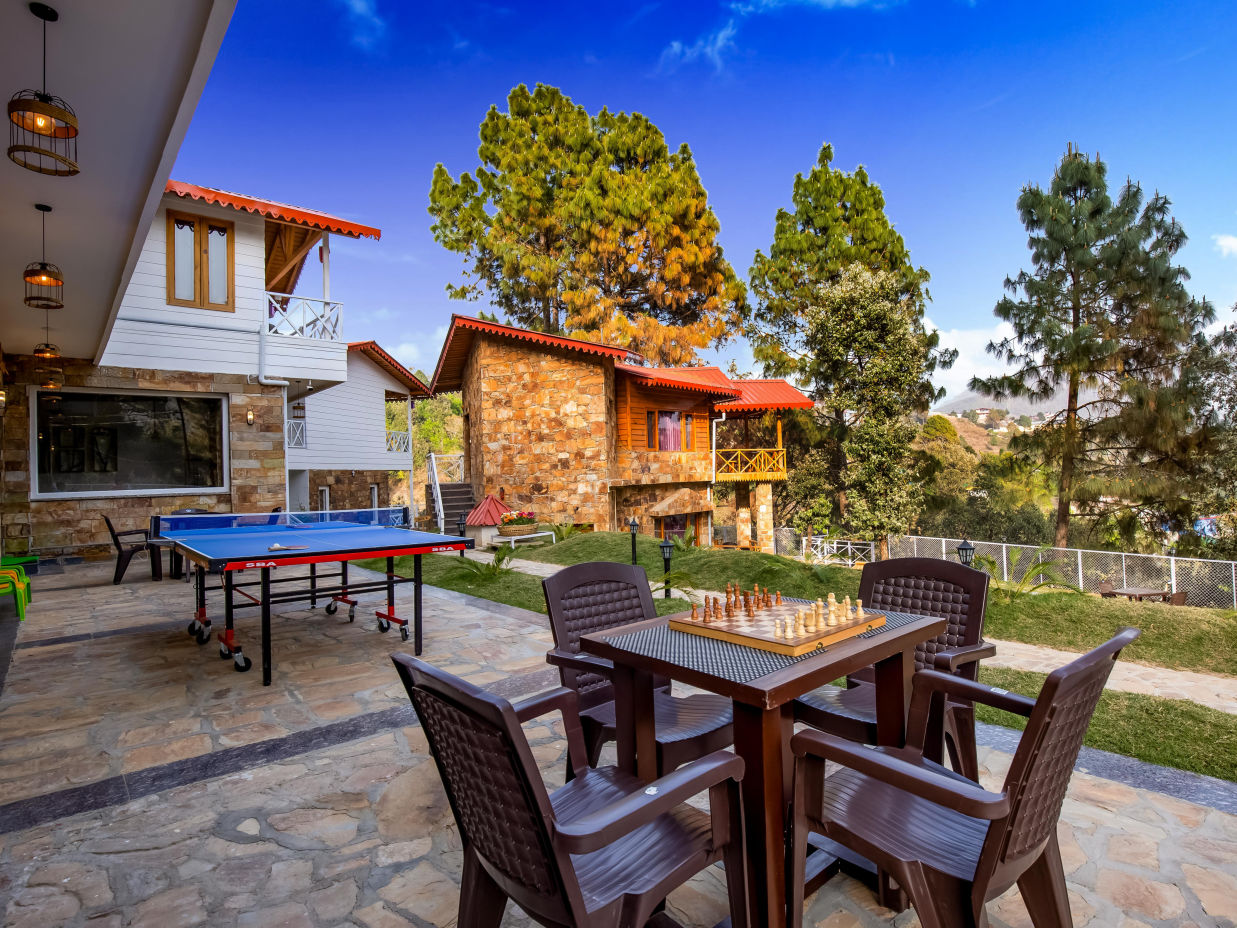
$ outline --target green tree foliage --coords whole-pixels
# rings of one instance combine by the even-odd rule
[[[1170,201],[1158,193],[1146,201],[1139,185],[1127,181],[1114,200],[1109,195],[1105,164],[1069,148],[1046,191],[1033,183],[1024,188],[1017,205],[1027,231],[1033,269],[1006,280],[1008,295],[995,306],[996,316],[1012,325],[1015,335],[989,345],[987,351],[1016,368],[1008,375],[973,379],[970,386],[998,399],[1014,396],[1046,399],[1064,386],[1067,406],[1032,433],[1015,437],[1010,448],[1024,459],[1054,469],[1057,475],[1056,545],[1067,545],[1072,505],[1092,515],[1119,512],[1130,535],[1139,527],[1187,521],[1189,508],[1180,491],[1194,461],[1205,455],[1210,431],[1199,425],[1200,394],[1190,363],[1206,347],[1201,330],[1214,318],[1211,305],[1186,293],[1187,272],[1172,262],[1187,237],[1169,212]]]
[[[1016,421],[1016,424],[1021,428],[1026,429],[1030,429],[1033,424],[1031,417],[1025,414],[1019,416]]]
[[[413,408],[413,447],[414,469],[418,471],[425,467],[427,455],[431,452],[440,453],[452,453],[462,451],[462,401],[459,393],[450,393],[416,401]]]
[[[905,244],[884,213],[884,196],[862,167],[851,173],[832,168],[833,148],[825,143],[811,172],[795,176],[792,194],[793,210],[778,210],[773,238],[768,254],[757,250],[750,273],[751,301],[744,329],[767,376],[792,377],[818,401],[844,395],[849,400],[865,400],[858,394],[886,391],[904,413],[923,412],[942,394],[930,382],[934,369],[951,365],[956,353],[939,350],[937,334],[924,332],[922,318],[928,272],[913,266]],[[861,369],[865,359],[875,350],[868,332],[844,318],[850,309],[834,301],[835,318],[820,316],[821,294],[840,283],[851,266],[891,275],[893,298],[899,320],[898,337],[909,339],[909,353],[916,361],[883,386]],[[866,415],[865,407],[832,403],[829,411],[799,418],[814,420],[792,424],[788,416],[787,445],[802,442],[826,449],[827,479],[832,486],[834,519],[843,519],[847,509],[846,474],[849,462],[844,451],[850,430]],[[865,380],[872,386],[868,391],[857,386]],[[802,460],[807,467],[820,460]]]
[[[974,483],[978,466],[978,457],[970,446],[962,442],[952,422],[944,416],[934,415],[928,419],[915,441],[914,446],[921,456],[920,480],[925,492],[925,509],[931,513],[947,507],[956,500],[965,498]]]
[[[921,432],[921,439],[926,442],[934,441],[959,442],[959,438],[956,428],[948,417],[937,414],[929,417],[926,421]]]
[[[523,84],[510,91],[506,113],[492,105],[480,127],[479,168],[454,179],[441,163],[434,170],[429,206],[436,241],[466,258],[464,282],[447,288],[453,298],[476,299],[484,293],[515,324],[550,331],[562,331],[632,348],[653,360],[673,364],[690,362],[698,349],[725,342],[736,330],[745,293],[716,240],[719,226],[686,145],[671,153],[660,130],[641,113],[612,113],[604,108],[594,117],[556,88],[538,84],[531,93]]]

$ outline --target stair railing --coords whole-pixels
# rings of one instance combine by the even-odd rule
[[[439,534],[445,534],[445,516],[442,496],[439,481],[437,465],[437,455],[432,451],[428,455],[428,475],[431,486]]]

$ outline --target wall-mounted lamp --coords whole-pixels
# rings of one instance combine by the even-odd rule
[[[4,388],[0,388],[0,414],[4,413],[7,403],[7,394]]]
[[[247,424],[251,426],[254,424],[255,418],[253,410],[249,409],[246,413],[246,420]]]

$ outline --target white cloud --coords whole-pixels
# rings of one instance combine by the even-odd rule
[[[1223,257],[1237,257],[1237,235],[1225,234],[1212,235],[1216,250],[1220,252]]]
[[[417,365],[422,356],[421,346],[415,342],[409,341],[405,341],[393,347],[389,352],[404,365],[411,368]]]
[[[439,352],[446,339],[449,326],[441,325],[435,328],[430,337],[423,332],[406,333],[405,340],[388,349],[393,356],[408,368],[414,370],[419,366],[432,376],[433,366],[437,361]]]
[[[958,357],[951,369],[936,372],[934,378],[935,385],[946,388],[947,392],[944,403],[966,392],[971,378],[977,376],[989,376],[1009,371],[1008,365],[987,353],[986,347],[990,341],[998,341],[1013,335],[1013,328],[1006,322],[997,322],[989,328],[959,329],[940,329],[929,318],[925,318],[925,328],[939,331],[941,348],[957,349]]]
[[[727,5],[732,15],[721,28],[702,35],[691,44],[677,39],[670,42],[660,55],[659,70],[671,72],[681,66],[703,61],[712,64],[715,71],[720,73],[724,68],[725,55],[736,48],[735,37],[743,20],[751,16],[764,14],[791,7],[805,7],[819,10],[850,9],[865,7],[878,9],[897,4],[903,0],[735,0]]]
[[[338,0],[347,14],[351,28],[350,38],[353,44],[368,51],[379,43],[386,34],[387,23],[378,12],[376,0]]]

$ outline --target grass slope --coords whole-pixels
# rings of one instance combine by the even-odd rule
[[[1085,739],[1088,746],[1149,762],[1237,782],[1237,717],[1190,702],[1108,690],[1103,693]],[[1038,695],[1047,676],[1033,672],[981,666],[980,682],[1033,697]],[[1027,722],[1023,717],[977,704],[977,718],[981,721],[1022,730]]]
[[[1230,610],[1172,607],[1156,603],[1133,603],[1068,593],[1033,594],[1007,603],[1000,593],[991,596],[986,617],[986,634],[990,637],[1082,652],[1107,640],[1119,628],[1130,624],[1141,629],[1143,634],[1122,657],[1174,669],[1183,669],[1237,676],[1237,614]],[[748,551],[698,548],[673,554],[672,569],[685,572],[699,588],[722,589],[727,581],[736,581],[747,588],[756,583],[790,595],[815,599],[831,593],[856,596],[860,572],[840,567],[815,567],[787,558]],[[594,560],[630,561],[631,543],[629,534],[596,532],[575,535],[558,544],[524,552],[521,557],[564,565]],[[655,581],[664,569],[656,538],[638,535],[638,561]]]

